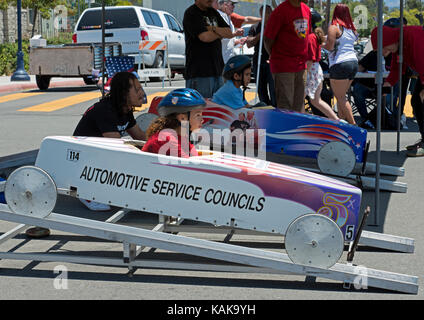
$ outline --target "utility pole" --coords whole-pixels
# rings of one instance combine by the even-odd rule
[[[326,4],[326,8],[325,17],[326,15],[325,22],[325,27],[324,31],[327,35],[328,31],[328,29],[330,22],[330,18],[331,4],[331,0],[327,0]]]

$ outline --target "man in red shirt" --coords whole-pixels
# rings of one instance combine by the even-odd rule
[[[312,31],[311,27],[312,19],[309,7],[300,0],[287,0],[279,5],[272,13],[267,24],[264,35],[264,41],[265,47],[270,55],[270,67],[274,78],[277,107],[291,110],[299,112],[304,112],[304,93],[306,81],[306,63],[308,59],[308,36]]]
[[[424,61],[423,57],[424,47],[424,28],[419,26],[405,26],[403,32],[404,41],[403,46],[403,70],[399,70],[399,49],[400,29],[383,26],[383,56],[387,56],[392,53],[390,73],[383,86],[393,86],[398,82],[399,74],[405,73],[407,66],[419,74],[419,78],[415,86],[411,101],[413,112],[417,122],[421,136],[421,139],[416,143],[406,147],[407,151],[407,156],[416,157],[424,156]],[[371,38],[374,51],[377,49],[377,27],[372,31]]]

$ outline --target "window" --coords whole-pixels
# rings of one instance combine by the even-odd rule
[[[147,25],[157,26],[159,27],[163,27],[162,21],[157,13],[145,10],[141,10]]]
[[[137,28],[140,26],[135,10],[132,8],[126,8],[122,9],[116,9],[106,10],[105,15],[105,29],[130,28]],[[101,18],[102,14],[101,10],[95,10],[91,11],[86,11],[82,17],[78,25],[77,30],[90,30],[101,29]]]
[[[178,23],[172,16],[166,14],[164,15],[169,26],[173,31],[180,32],[184,32]]]

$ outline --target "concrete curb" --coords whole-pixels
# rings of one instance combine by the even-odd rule
[[[38,89],[38,87],[36,83],[30,82],[23,82],[21,83],[17,82],[15,83],[3,85],[0,85],[0,93],[4,93],[34,89]],[[70,80],[68,81],[52,81],[49,86],[49,88],[62,87],[82,86],[86,86],[86,85],[83,80]]]

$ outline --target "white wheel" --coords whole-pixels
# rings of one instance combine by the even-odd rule
[[[13,171],[7,180],[5,188],[5,197],[8,205],[12,212],[19,214],[27,215],[35,217],[43,218],[49,215],[53,210],[56,204],[57,198],[57,188],[52,178],[43,170],[37,167],[31,166],[24,166]]]
[[[354,168],[356,163],[356,159],[355,154],[351,147],[345,143],[340,141],[334,141],[326,144],[321,148],[318,154],[317,160],[320,171],[325,174],[329,174],[343,177],[348,176],[352,172]]]
[[[156,114],[150,113],[142,113],[144,114],[140,114],[136,119],[136,121],[141,130],[142,130],[145,132],[146,132],[150,124],[158,117]]]
[[[296,264],[327,269],[334,265],[340,258],[343,252],[344,246],[343,234],[337,224],[329,218],[320,214],[307,214],[296,219],[289,225],[285,237],[285,247],[288,255],[292,262]]]

